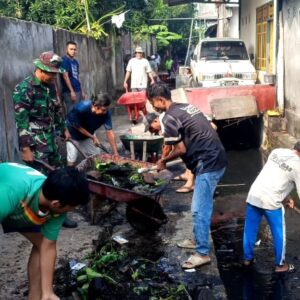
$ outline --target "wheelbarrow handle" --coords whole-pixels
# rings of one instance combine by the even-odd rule
[[[86,160],[88,157],[82,150],[78,144],[77,142],[72,139],[68,139],[67,142],[70,142],[78,151]]]
[[[98,145],[96,146],[105,152],[105,153],[110,154],[109,150],[101,143]]]
[[[34,163],[35,162],[43,166],[50,171],[54,171],[55,169],[54,167],[43,161],[39,159],[34,159]]]

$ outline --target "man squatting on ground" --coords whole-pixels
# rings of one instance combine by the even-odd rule
[[[166,157],[158,161],[157,165],[159,170],[166,168],[166,162],[170,161],[178,157],[182,158],[188,168],[192,171],[195,176],[195,186],[192,201],[193,228],[196,245],[191,242],[185,241],[183,247],[195,248],[196,253],[183,263],[182,267],[187,269],[201,266],[210,262],[209,251],[209,240],[210,224],[213,207],[213,195],[217,184],[224,173],[227,162],[226,154],[223,146],[216,132],[203,114],[197,108],[189,104],[172,103],[170,90],[164,85],[160,84],[155,84],[147,88],[147,96],[154,108],[158,111],[166,111],[165,115],[162,120],[164,130],[165,144],[174,146],[173,151]]]
[[[99,154],[101,151],[99,147],[100,143],[94,132],[103,125],[104,125],[106,132],[106,136],[110,145],[114,155],[118,155],[118,152],[114,133],[112,129],[112,114],[109,109],[111,102],[110,97],[106,94],[99,94],[95,100],[88,100],[82,101],[75,105],[71,111],[67,114],[67,125],[72,138],[78,145],[86,155],[91,156],[89,155]],[[67,142],[67,156],[68,166],[74,166],[78,155],[78,151],[71,142]]]
[[[75,169],[69,168],[64,168],[58,169],[49,173],[48,178],[38,171],[27,166],[15,163],[0,163],[0,222],[5,233],[12,232],[19,232],[33,244],[28,263],[29,300],[59,300],[53,290],[53,276],[55,267],[56,253],[56,241],[63,222],[65,217],[66,212],[73,210],[78,205],[83,205],[87,203],[89,199],[89,193],[88,184],[84,174]]]
[[[72,109],[74,105],[84,98],[81,85],[79,78],[79,64],[75,57],[77,53],[77,44],[73,41],[68,41],[66,44],[66,54],[63,58],[61,67],[62,66],[65,71],[62,75],[62,81],[61,79],[62,87],[62,95],[64,103],[66,107],[66,114]]]
[[[252,266],[254,257],[254,248],[260,223],[263,216],[265,217],[270,227],[273,239],[275,259],[275,272],[291,272],[295,271],[295,267],[285,261],[286,233],[284,216],[285,212],[283,203],[292,208],[294,207],[294,201],[289,195],[293,189],[295,184],[299,196],[300,186],[300,140],[294,146],[294,150],[280,148],[273,150],[270,154],[267,161],[262,170],[252,185],[248,194],[247,200],[246,217],[245,222],[243,243],[244,253],[244,266]]]

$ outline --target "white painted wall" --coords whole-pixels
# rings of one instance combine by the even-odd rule
[[[261,6],[265,4],[270,2],[270,0],[241,0],[241,17],[240,22],[241,20],[240,33],[240,38],[244,40],[249,54],[253,53],[255,56],[256,48],[256,9]],[[264,77],[265,71],[258,71],[258,78],[261,83],[264,83]],[[276,37],[276,19],[274,13],[274,33]],[[276,60],[276,56],[274,54],[274,60],[273,67],[274,69],[272,73],[275,73]],[[276,40],[274,37],[274,50],[276,55],[275,40]],[[276,2],[276,0],[272,2]]]
[[[236,8],[232,8],[232,16],[229,21],[229,28],[228,37],[235,38],[239,38],[239,9],[237,6]]]

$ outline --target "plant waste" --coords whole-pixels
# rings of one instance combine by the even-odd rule
[[[189,299],[187,290],[184,284],[175,281],[166,271],[160,261],[152,261],[148,259],[140,257],[133,257],[121,247],[112,242],[108,242],[98,251],[90,255],[89,259],[90,261],[89,266],[77,274],[77,284],[78,290],[83,300],[97,299],[101,300],[124,299],[170,300]]]
[[[95,161],[95,168],[99,173],[96,180],[107,184],[141,193],[150,193],[154,192],[159,188],[167,183],[165,179],[156,178],[154,174],[139,174],[138,171],[139,168],[128,163],[105,162],[99,161]]]

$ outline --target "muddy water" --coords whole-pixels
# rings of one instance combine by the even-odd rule
[[[241,267],[242,255],[242,240],[244,224],[244,220],[245,198],[251,184],[260,170],[263,164],[262,153],[257,150],[247,150],[245,151],[228,151],[229,165],[226,173],[218,190],[220,194],[215,201],[215,209],[212,224],[212,233],[220,274],[226,289],[228,299],[300,299],[300,284],[299,273],[280,275],[274,274],[272,239],[267,225],[262,223],[255,252],[256,263],[250,270],[246,271]],[[286,211],[287,231],[287,260],[293,263],[300,268],[298,255],[299,247],[296,242],[299,237],[299,232],[297,229],[299,219],[299,215],[291,211]]]

